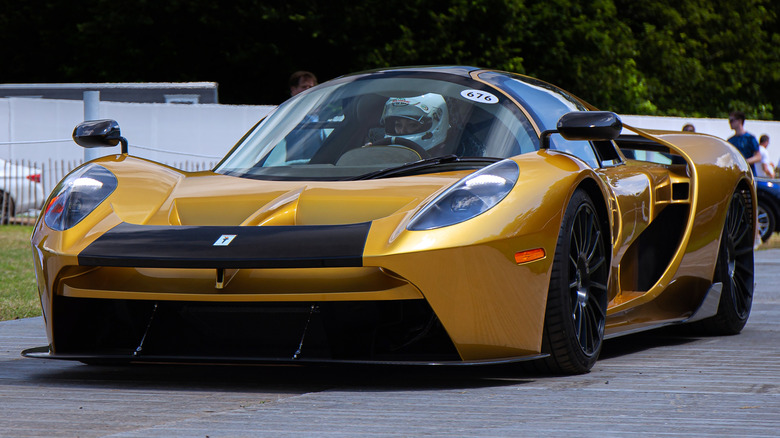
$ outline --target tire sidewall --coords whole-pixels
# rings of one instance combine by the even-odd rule
[[[572,196],[565,211],[560,230],[554,258],[548,295],[547,312],[545,320],[545,334],[548,350],[561,371],[579,373],[587,372],[595,363],[600,353],[603,343],[603,326],[600,335],[599,345],[592,354],[586,353],[578,341],[572,315],[573,303],[569,287],[571,272],[568,258],[571,248],[571,239],[575,219],[581,207],[589,208],[595,216],[597,225],[602,232],[601,245],[604,245],[603,238],[603,232],[595,205],[584,190],[577,190]],[[606,302],[604,302],[603,312],[606,312]]]

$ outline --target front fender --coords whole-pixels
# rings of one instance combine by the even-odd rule
[[[429,303],[454,343],[463,360],[516,357],[537,354],[541,351],[541,340],[553,257],[564,211],[573,192],[586,180],[600,184],[592,170],[573,156],[553,151],[542,151],[516,158],[520,171],[520,178],[511,193],[491,210],[463,223],[427,231],[407,231],[405,225],[417,209],[373,222],[364,253],[364,266],[375,266],[391,271],[417,287]],[[545,249],[545,257],[531,262],[517,264],[515,253],[536,248]]]

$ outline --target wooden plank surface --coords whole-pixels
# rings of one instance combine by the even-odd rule
[[[41,317],[0,323],[0,437],[80,436],[142,437],[357,436],[572,436],[780,437],[780,250],[757,251],[756,290],[752,315],[743,333],[733,337],[687,338],[656,331],[607,341],[601,360],[588,375],[562,377],[523,376],[511,367],[447,368],[328,367],[324,368],[189,366],[92,367],[76,363],[20,358],[21,349],[46,344]]]

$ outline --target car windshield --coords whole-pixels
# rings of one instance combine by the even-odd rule
[[[219,173],[251,178],[283,180],[348,180],[371,174],[383,177],[400,176],[395,172],[377,172],[404,166],[424,160],[433,167],[442,166],[469,168],[479,167],[493,161],[537,150],[539,141],[529,122],[512,101],[482,83],[461,77],[445,80],[438,77],[391,75],[370,75],[344,78],[324,84],[285,102],[253,129],[215,169]],[[432,170],[421,171],[421,166],[414,166],[418,173]],[[447,157],[441,160],[430,160],[437,157]]]

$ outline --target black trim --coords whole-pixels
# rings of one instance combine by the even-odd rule
[[[686,160],[676,152],[664,145],[654,140],[637,135],[620,135],[615,141],[626,158],[635,159],[635,150],[640,150],[661,153],[670,159],[673,164],[688,164]]]
[[[362,256],[371,222],[344,225],[272,226],[261,227],[249,226],[153,226],[122,223],[101,236],[81,252],[78,257],[79,264],[83,266],[186,268],[300,268],[323,267],[362,267]],[[214,246],[215,242],[223,235],[237,235],[227,246]]]
[[[620,148],[635,149],[669,154],[673,153],[668,146],[666,146],[654,140],[637,135],[625,135],[621,135],[615,140]]]
[[[201,364],[256,364],[279,365],[323,365],[336,364],[408,366],[474,366],[511,364],[541,359],[549,357],[549,354],[544,353],[522,356],[472,360],[467,361],[457,360],[353,360],[331,359],[287,359],[243,357],[182,356],[164,355],[142,356],[99,354],[70,354],[52,353],[49,346],[42,346],[26,349],[21,352],[21,356],[36,359],[67,360],[79,361],[91,364],[119,365],[132,363]]]
[[[51,326],[53,351],[58,355],[110,356],[136,360],[168,358],[225,358],[229,360],[263,361],[336,360],[381,361],[420,361],[461,360],[456,348],[428,303],[421,299],[364,301],[278,302],[155,301],[147,300],[66,297],[57,295],[52,301],[52,314],[56,315]]]

